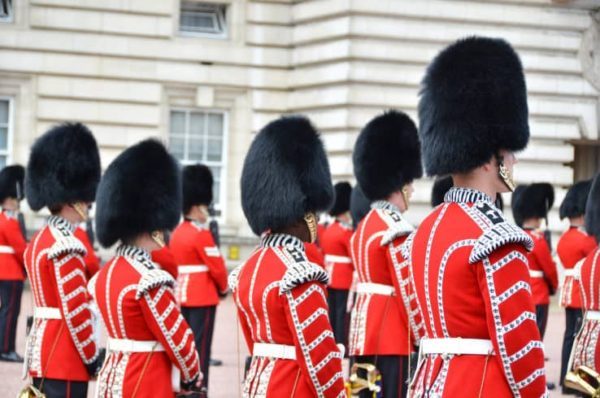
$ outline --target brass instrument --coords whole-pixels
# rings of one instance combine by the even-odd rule
[[[44,398],[47,396],[31,384],[24,388],[20,391],[17,398]]]
[[[571,388],[581,392],[593,398],[600,398],[600,374],[594,370],[586,366],[578,366],[575,370],[567,372],[564,382],[565,387]]]
[[[351,369],[351,375],[349,380],[346,384],[347,391],[347,395],[353,398],[357,398],[362,391],[366,389],[372,392],[372,397],[376,398],[380,397],[381,391],[381,374],[373,364],[367,363],[354,363]]]

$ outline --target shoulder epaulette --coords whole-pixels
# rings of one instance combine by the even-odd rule
[[[384,209],[377,210],[381,216],[387,224],[388,228],[382,237],[381,241],[381,245],[387,245],[397,238],[411,234],[414,230],[414,227],[403,218],[398,212]]]
[[[136,291],[136,299],[140,299],[143,294],[156,287],[163,285],[174,287],[175,281],[171,275],[167,272],[158,268],[148,270],[143,272],[138,284]]]
[[[239,274],[243,266],[243,263],[232,270],[228,276],[228,285],[230,290],[233,291],[237,290],[239,278]]]
[[[328,283],[328,276],[326,271],[321,267],[308,261],[297,262],[288,267],[283,277],[280,281],[280,294],[286,293],[296,287],[309,282],[318,282],[326,284]]]
[[[50,248],[47,255],[48,259],[55,259],[63,255],[70,253],[76,253],[84,257],[87,253],[87,250],[81,241],[72,235],[69,236],[61,236],[57,238],[55,242]]]
[[[483,259],[499,248],[508,244],[515,243],[523,245],[527,251],[531,251],[533,247],[533,240],[522,229],[506,220],[501,212],[491,205],[485,202],[481,202],[476,204],[473,208],[483,220],[486,220],[486,225],[483,229],[483,233],[477,240],[468,259],[471,264],[475,263]]]

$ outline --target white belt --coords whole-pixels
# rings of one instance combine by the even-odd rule
[[[34,318],[39,319],[62,319],[62,317],[59,308],[49,307],[34,307]]]
[[[324,260],[326,261],[324,262],[335,263],[341,263],[350,264],[352,263],[352,259],[350,257],[334,255],[325,255]]]
[[[420,343],[420,354],[454,354],[458,355],[462,354],[469,355],[489,355],[493,354],[493,346],[491,340],[483,339],[459,338],[435,338],[431,339],[423,338]]]
[[[14,254],[15,252],[14,248],[10,246],[4,245],[0,245],[0,253],[10,254]]]
[[[586,312],[585,318],[589,320],[600,320],[600,311],[593,311],[591,310]]]
[[[107,338],[107,350],[111,351],[122,352],[152,352],[165,351],[163,346],[157,341],[148,340],[150,341],[135,340],[125,339]]]
[[[375,283],[358,283],[356,289],[357,293],[362,293],[377,294],[381,295],[390,296],[394,295],[395,290],[393,286]]]
[[[530,277],[535,278],[542,278],[544,277],[544,273],[543,271],[535,270],[529,270]]]
[[[255,343],[253,349],[253,356],[262,357],[268,357],[280,359],[285,359],[296,360],[296,354],[295,347],[286,345],[279,344],[261,343]]]
[[[204,265],[182,265],[178,266],[178,273],[181,274],[186,274],[199,273],[208,272],[209,270],[208,266]]]
[[[569,269],[565,269],[564,271],[564,275],[566,276],[575,277],[576,275],[575,269],[573,268]]]

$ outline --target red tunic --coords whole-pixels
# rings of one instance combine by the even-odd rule
[[[381,201],[372,203],[372,209],[359,224],[351,240],[351,254],[357,273],[357,291],[356,298],[351,314],[349,341],[349,355],[355,356],[368,355],[408,355],[412,350],[413,342],[410,336],[420,336],[421,320],[419,316],[411,317],[410,322],[407,316],[407,308],[413,308],[410,304],[409,268],[407,263],[401,256],[399,247],[414,228],[402,218],[398,209],[387,202]],[[360,291],[361,284],[373,284],[384,285],[393,290],[393,296]]]
[[[354,269],[352,262],[350,250],[350,242],[353,232],[352,227],[337,220],[328,226],[320,238],[321,247],[325,255],[325,266],[329,276],[329,287],[334,289],[349,290],[352,285]]]
[[[522,230],[506,221],[491,199],[481,192],[462,188],[452,188],[446,195],[446,202],[435,209],[423,222],[402,248],[404,255],[411,260],[412,275],[419,307],[426,325],[426,338],[467,338],[491,340],[495,354],[491,356],[481,355],[456,355],[434,354],[425,355],[419,362],[412,386],[413,397],[432,396],[457,397],[539,397],[546,394],[543,345],[535,321],[535,311],[530,290],[526,251],[532,247],[532,241]]]
[[[575,279],[573,274],[576,264],[587,257],[597,246],[596,240],[581,229],[577,227],[570,227],[561,237],[558,242],[557,249],[557,253],[566,273],[564,281],[561,290],[561,306],[569,308],[582,308],[582,302],[579,284]]]
[[[323,253],[319,246],[315,243],[308,243],[304,242],[305,249],[305,253],[307,257],[310,262],[318,265],[323,268],[325,268],[325,262]]]
[[[209,229],[199,223],[191,221],[184,221],[174,231],[170,240],[169,247],[178,265],[178,274],[176,296],[181,305],[185,307],[194,307],[213,306],[219,303],[219,293],[224,293],[227,289],[227,272],[224,261]]]
[[[136,384],[140,381],[136,397],[172,397],[172,363],[181,371],[181,379],[187,383],[199,376],[199,361],[195,346],[193,333],[180,313],[173,294],[174,279],[157,264],[153,262],[149,253],[139,248],[131,246],[120,246],[115,257],[106,264],[90,282],[89,289],[98,305],[103,320],[110,338],[144,341],[157,341],[164,350],[151,352],[130,352],[112,351],[109,344],[104,365],[98,377],[96,397],[132,397]],[[142,370],[146,361],[148,361],[144,375]]]
[[[582,305],[586,312],[581,331],[577,336],[573,345],[571,369],[575,369],[581,365],[587,366],[597,371],[600,371],[600,345],[599,340],[600,328],[600,250],[597,248],[587,256],[584,261],[578,264],[575,272],[576,276],[579,280],[583,299]]]
[[[43,319],[36,317],[27,343],[25,365],[31,377],[41,377],[44,370],[46,378],[77,381],[89,381],[89,375],[85,365],[93,362],[97,356],[97,348],[93,338],[92,315],[89,306],[89,296],[86,288],[87,282],[84,260],[86,250],[83,244],[73,236],[74,228],[65,219],[52,215],[48,220],[48,225],[34,235],[25,252],[25,263],[36,307],[49,307],[60,312],[60,319]],[[50,359],[50,353],[56,341],[56,347]]]
[[[526,229],[525,232],[529,235],[533,242],[533,250],[527,254],[528,261],[530,272],[531,281],[530,281],[534,305],[542,305],[549,304],[550,300],[550,295],[554,293],[558,286],[558,281],[557,268],[552,256],[550,249],[545,239],[543,234],[537,231]]]
[[[27,244],[22,234],[17,217],[17,213],[5,210],[0,213],[0,280],[13,280],[24,281],[26,274],[24,267],[24,254]]]
[[[81,227],[77,227],[74,232],[74,236],[82,242],[87,251],[84,260],[86,267],[86,273],[88,280],[92,277],[99,271],[100,267],[100,259],[96,255],[93,247],[90,241],[86,231]]]
[[[249,350],[253,352],[256,343],[280,344],[293,347],[296,359],[284,359],[254,356],[244,384],[243,397],[345,397],[341,358],[341,353],[336,345],[328,317],[326,294],[327,275],[324,269],[309,262],[305,254],[303,242],[289,235],[273,234],[263,236],[261,244],[246,262],[230,274],[229,281],[238,310],[238,316]]]

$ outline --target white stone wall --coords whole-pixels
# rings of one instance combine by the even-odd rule
[[[223,109],[228,112],[226,202],[223,233],[233,236],[250,236],[239,203],[239,178],[244,155],[255,131],[280,113],[306,113],[323,132],[335,179],[352,179],[351,150],[358,131],[375,114],[393,106],[416,116],[418,87],[428,61],[443,47],[459,37],[475,34],[503,37],[510,41],[521,55],[527,74],[532,136],[531,146],[521,155],[516,177],[519,182],[550,181],[558,187],[557,204],[565,194],[561,187],[571,184],[574,171],[564,164],[573,160],[574,152],[569,140],[598,139],[598,86],[598,75],[583,72],[588,62],[586,55],[593,29],[592,2],[580,0],[561,6],[549,0],[462,1],[446,0],[371,0],[267,1],[211,0],[228,4],[229,39],[212,39],[183,36],[178,33],[178,0],[17,0],[14,23],[0,25],[0,95],[14,95],[16,108],[13,161],[25,164],[32,141],[52,124],[65,120],[80,119],[92,128],[100,143],[104,168],[123,148],[148,136],[167,138],[170,105]],[[430,182],[425,179],[416,183],[415,206],[408,217],[416,223],[428,210]],[[561,228],[555,211],[550,219],[553,226]]]

